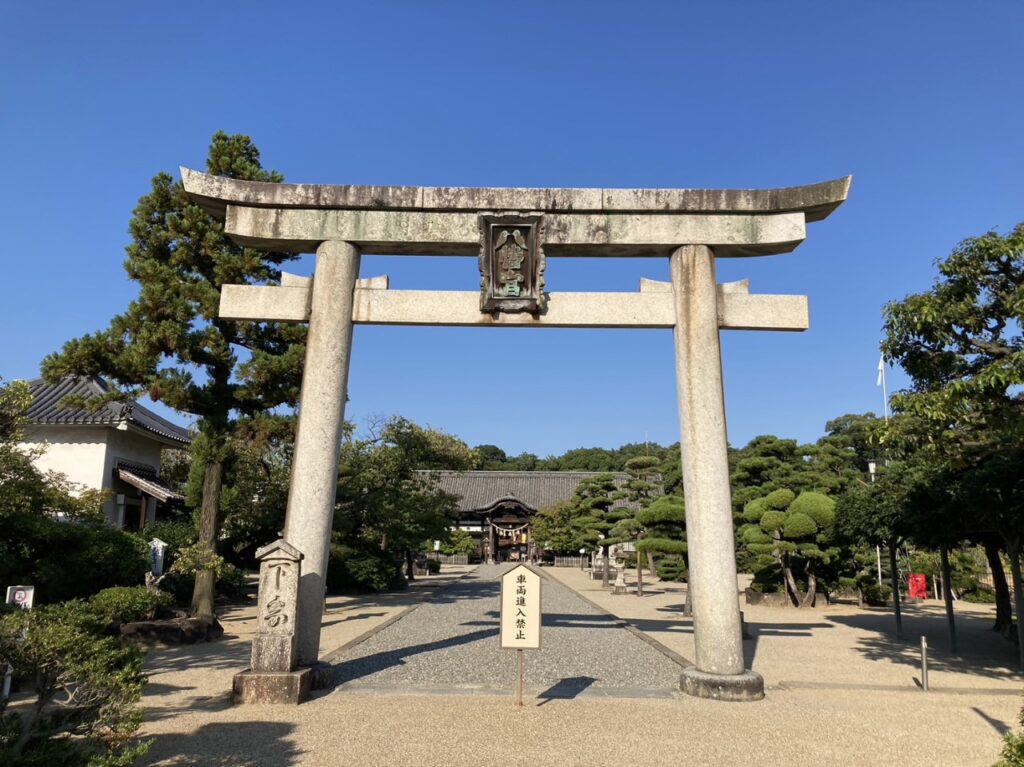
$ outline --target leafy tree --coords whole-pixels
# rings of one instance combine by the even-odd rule
[[[625,466],[629,476],[622,489],[626,498],[635,505],[637,510],[632,516],[622,520],[612,528],[611,537],[622,540],[631,540],[637,543],[636,571],[637,577],[637,596],[643,596],[642,561],[643,557],[638,544],[647,536],[648,532],[644,525],[639,521],[638,514],[650,506],[660,488],[656,480],[659,461],[656,457],[639,455],[627,460]],[[648,550],[647,555],[652,577],[654,573],[653,551]]]
[[[624,497],[624,492],[619,489],[614,475],[610,473],[602,473],[585,478],[577,485],[572,502],[575,508],[574,524],[580,532],[584,547],[601,551],[603,563],[602,585],[607,587],[609,578],[609,546],[629,539],[612,537],[611,532],[616,523],[631,516],[627,508],[614,508],[616,503]]]
[[[258,251],[237,246],[224,235],[223,225],[186,195],[181,184],[164,172],[153,178],[150,192],[140,199],[129,226],[131,237],[124,266],[130,278],[139,284],[139,296],[103,330],[68,342],[60,353],[49,355],[42,364],[44,377],[51,382],[69,374],[105,376],[114,386],[108,398],[129,401],[145,393],[175,409],[195,415],[198,434],[193,445],[192,495],[200,498],[199,541],[212,558],[217,540],[225,465],[231,457],[230,439],[240,421],[254,418],[257,425],[270,422],[264,417],[278,407],[296,403],[304,353],[304,327],[300,325],[230,321],[218,317],[220,290],[224,284],[274,284],[280,281],[280,265],[294,258],[294,254]],[[247,136],[214,134],[207,159],[208,173],[235,179],[280,183],[282,176],[261,166],[258,151]],[[198,616],[214,616],[214,573],[207,568],[196,579],[191,611]]]
[[[532,532],[534,539],[541,548],[561,554],[576,554],[585,544],[582,532],[575,522],[578,512],[577,506],[571,501],[566,501],[539,510],[532,520]]]
[[[441,542],[440,552],[448,556],[459,555],[472,556],[476,554],[478,549],[477,544],[470,533],[458,528],[450,530],[447,536],[439,539]]]
[[[413,556],[423,541],[445,539],[457,518],[458,498],[440,490],[433,478],[423,479],[416,470],[467,470],[476,463],[476,454],[460,440],[440,431],[424,428],[400,417],[394,417],[371,426],[370,433],[365,439],[350,439],[342,447],[335,519],[335,543],[361,550],[370,545],[393,559],[406,561],[407,577],[412,577]]]
[[[222,552],[226,559],[237,566],[245,566],[252,562],[256,550],[279,537],[284,527],[292,464],[292,434],[286,422],[280,430],[259,433],[262,439],[250,438],[245,428],[242,434],[231,438],[228,443],[232,457],[221,496],[221,510],[223,519],[219,539]]]
[[[882,349],[886,358],[901,365],[911,378],[911,387],[892,396],[893,410],[907,416],[893,421],[885,437],[893,449],[921,453],[934,472],[947,480],[943,495],[953,513],[966,513],[961,530],[1001,535],[1009,556],[1016,597],[1018,636],[1024,636],[1024,598],[1020,559],[1024,530],[1024,405],[1024,334],[1024,224],[1019,224],[1004,236],[992,232],[962,241],[947,258],[936,263],[939,274],[930,289],[890,303],[884,308],[885,334]],[[1020,642],[1020,663],[1024,669],[1024,642]]]
[[[486,444],[484,445],[479,445],[473,448],[478,457],[477,468],[481,470],[500,470],[505,469],[508,458],[504,450],[494,445]]]
[[[837,527],[840,533],[851,541],[886,547],[889,554],[889,567],[897,638],[902,638],[902,621],[900,607],[900,595],[896,551],[912,531],[916,504],[921,503],[919,489],[924,479],[921,467],[910,462],[902,461],[879,467],[876,481],[872,483],[862,482],[851,485],[839,499],[837,509]]]
[[[817,588],[816,567],[821,563],[827,563],[839,554],[839,549],[832,544],[835,522],[835,502],[827,496],[813,491],[802,492],[799,496],[789,489],[778,489],[761,498],[749,502],[744,509],[743,518],[748,523],[739,530],[741,539],[748,549],[754,553],[773,560],[781,570],[784,589],[795,606],[813,606]],[[808,590],[803,595],[799,590],[793,571],[794,561],[803,561]]]

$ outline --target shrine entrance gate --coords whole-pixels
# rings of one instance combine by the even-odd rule
[[[225,232],[239,243],[257,249],[317,253],[313,278],[282,275],[281,286],[224,285],[219,316],[242,320],[310,323],[284,539],[304,555],[298,592],[297,663],[317,663],[353,324],[529,327],[670,328],[674,331],[682,458],[696,655],[694,667],[684,670],[680,687],[694,696],[753,701],[763,696],[763,679],[744,665],[738,597],[719,338],[719,329],[800,331],[809,327],[805,296],[749,294],[746,282],[716,284],[715,258],[774,255],[791,251],[805,239],[806,224],[824,219],[847,198],[851,178],[798,187],[765,190],[436,188],[299,185],[239,181],[181,169],[185,190],[194,200],[225,221]],[[664,257],[670,260],[671,283],[643,280],[637,293],[548,293],[543,282],[546,257]],[[481,291],[389,291],[386,278],[357,279],[363,254],[418,256],[449,255],[478,257],[481,269]]]

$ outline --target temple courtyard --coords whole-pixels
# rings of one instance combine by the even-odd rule
[[[222,641],[201,645],[155,648],[148,653],[143,736],[155,740],[146,765],[451,765],[495,763],[514,765],[704,764],[991,765],[999,755],[1001,734],[1016,726],[1022,677],[1014,671],[1015,648],[990,630],[993,607],[957,602],[958,656],[947,654],[946,624],[941,602],[930,600],[904,606],[905,642],[894,642],[891,611],[844,604],[809,610],[743,606],[748,636],[744,643],[746,665],[765,677],[765,700],[745,703],[707,701],[679,693],[679,674],[694,656],[692,621],[683,615],[684,584],[645,582],[645,596],[613,594],[581,569],[544,567],[542,650],[525,652],[525,707],[514,707],[515,653],[498,647],[499,577],[510,565],[445,566],[440,575],[419,578],[407,592],[360,597],[329,597],[322,625],[321,657],[331,663],[335,683],[300,705],[231,705],[231,677],[248,664],[256,613],[255,602],[224,608],[221,618],[226,634]],[[929,643],[929,692],[920,689],[920,636]]]

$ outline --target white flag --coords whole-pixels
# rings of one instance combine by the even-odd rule
[[[876,386],[880,386],[883,384],[884,376],[884,356],[880,355],[877,371],[877,375]]]

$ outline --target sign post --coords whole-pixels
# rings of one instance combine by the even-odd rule
[[[500,641],[502,649],[516,649],[518,672],[516,707],[523,707],[524,665],[523,649],[540,649],[541,605],[541,577],[525,565],[518,565],[501,577],[501,598]]]
[[[150,570],[153,576],[157,577],[162,575],[164,568],[165,554],[168,544],[157,538],[153,538],[149,543]]]
[[[22,609],[32,609],[34,598],[34,586],[28,585],[20,585],[7,587],[6,598],[6,603],[16,605]],[[4,671],[2,686],[0,689],[0,698],[6,700],[10,698],[11,685],[13,674],[13,667],[9,664],[7,664]]]

